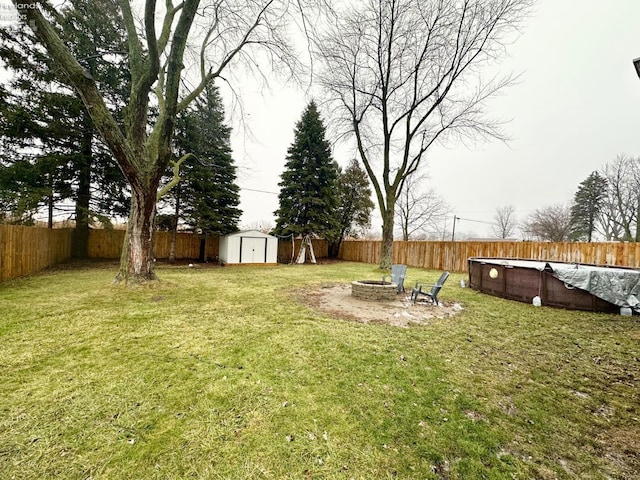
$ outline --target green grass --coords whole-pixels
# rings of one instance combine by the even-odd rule
[[[342,263],[316,266],[196,268],[159,266],[160,284],[130,289],[110,285],[116,268],[85,268],[53,271],[0,285],[0,479],[133,479],[385,479],[640,478],[640,324],[636,318],[540,308],[487,296],[459,286],[462,275],[452,275],[439,298],[464,304],[464,313],[426,327],[399,328],[377,324],[364,324],[332,318],[297,302],[291,292],[303,286],[381,276],[372,265]],[[437,279],[439,273],[410,268],[406,283]]]

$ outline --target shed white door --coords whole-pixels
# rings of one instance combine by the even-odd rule
[[[267,242],[267,238],[240,237],[240,256],[239,263],[266,263]]]

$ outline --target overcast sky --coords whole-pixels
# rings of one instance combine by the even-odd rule
[[[570,203],[580,182],[619,154],[640,155],[640,132],[638,120],[640,109],[640,80],[635,73],[632,60],[640,55],[640,2],[636,0],[613,0],[606,2],[591,0],[540,0],[522,34],[508,49],[509,56],[500,67],[504,73],[522,73],[520,81],[491,102],[490,109],[493,116],[506,120],[505,130],[512,140],[507,144],[492,142],[473,148],[451,146],[432,150],[428,157],[429,182],[449,203],[460,220],[455,228],[457,232],[481,236],[490,234],[490,222],[499,206],[514,205],[518,218],[523,218],[536,209],[556,203]],[[236,128],[233,140],[234,156],[241,169],[239,177],[243,226],[253,226],[258,222],[274,222],[273,212],[278,206],[279,177],[283,170],[287,149],[293,141],[293,130],[309,98],[302,92],[273,85],[272,92],[262,93],[249,86],[242,90],[249,125],[255,139]],[[343,166],[349,159],[349,150],[344,146],[335,151],[335,159]]]

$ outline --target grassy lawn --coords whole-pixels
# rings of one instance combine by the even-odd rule
[[[199,479],[325,479],[640,478],[640,323],[637,318],[540,308],[490,297],[459,286],[462,275],[452,275],[439,298],[464,304],[464,312],[426,327],[401,328],[339,320],[299,304],[290,292],[303,286],[381,276],[373,265],[342,263],[316,266],[197,268],[158,266],[162,283],[131,289],[109,285],[116,268],[88,268],[61,270],[0,284],[0,479]],[[410,268],[405,284],[438,278],[439,272]]]

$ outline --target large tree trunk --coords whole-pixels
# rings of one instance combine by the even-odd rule
[[[393,234],[394,226],[394,203],[390,201],[390,205],[387,206],[383,213],[382,240],[381,253],[380,268],[386,270],[391,268],[392,262],[393,242],[394,238]]]
[[[168,1],[159,36],[156,27],[160,16],[156,14],[156,0],[145,1],[143,20],[144,35],[139,36],[138,21],[129,1],[118,1],[127,38],[127,53],[132,86],[124,113],[124,127],[118,124],[107,105],[90,70],[81,64],[61,38],[56,27],[40,12],[43,5],[49,10],[49,3],[36,0],[12,0],[23,21],[29,25],[65,77],[65,82],[75,88],[93,121],[97,130],[108,147],[132,190],[131,211],[121,259],[121,266],[115,281],[129,283],[156,279],[153,269],[153,242],[156,199],[164,192],[158,192],[159,181],[172,160],[172,138],[177,112],[187,107],[245,46],[257,42],[250,40],[250,34],[262,24],[262,16],[267,7],[263,8],[238,45],[224,54],[224,61],[218,70],[205,71],[205,45],[202,49],[202,80],[182,101],[178,102],[181,85],[181,75],[185,67],[183,60],[189,34],[200,4],[199,0],[185,0],[175,7]],[[148,121],[151,93],[155,90],[157,117],[151,130]],[[166,192],[180,180],[178,174],[175,179],[162,189]],[[175,164],[176,171],[187,155]],[[52,16],[56,16],[55,9],[51,8]],[[215,30],[207,32],[207,39]]]
[[[179,183],[176,187],[176,200],[172,230],[170,234],[170,243],[169,262],[174,264],[176,257],[176,250],[177,230],[179,221],[180,207],[180,197],[181,191]]]
[[[340,247],[344,239],[346,231],[346,228],[341,228],[337,235],[335,237],[328,241],[328,254],[329,258],[337,258],[339,255]],[[339,222],[343,226],[348,223],[344,218]]]
[[[153,269],[154,261],[153,255],[154,227],[157,187],[151,186],[145,189],[140,189],[132,192],[131,209],[121,256],[120,269],[114,282],[132,284],[157,279]]]
[[[342,242],[342,237],[339,237],[338,239],[328,242],[328,254],[329,258],[337,258],[339,254],[339,250]]]
[[[53,174],[49,172],[48,181],[48,188],[49,186],[48,193],[49,193],[48,200],[48,228],[51,229],[53,228],[53,209],[54,207]]]
[[[82,154],[77,165],[78,169],[78,184],[75,213],[76,219],[76,224],[73,239],[73,257],[84,259],[88,258],[89,216],[90,207],[91,191],[92,145],[93,141],[92,122],[89,116],[85,115],[83,119],[84,126],[82,140]]]

